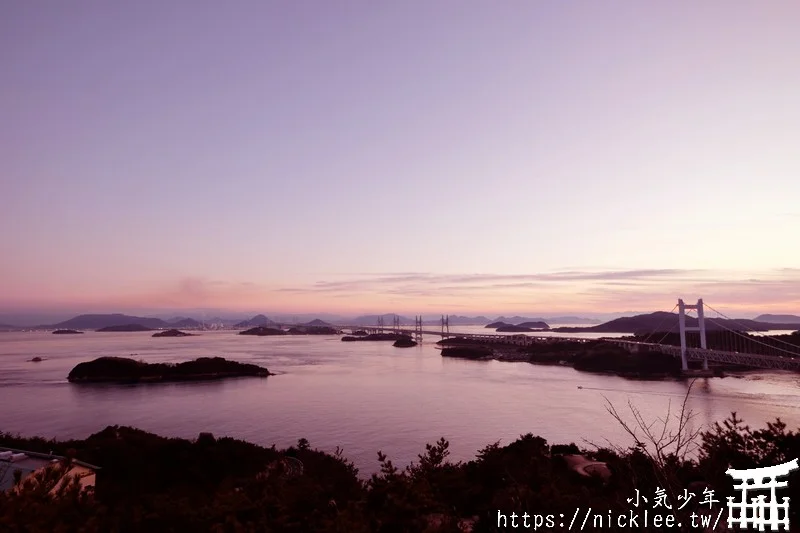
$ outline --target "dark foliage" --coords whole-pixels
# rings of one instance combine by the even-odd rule
[[[384,454],[378,453],[380,471],[363,482],[340,451],[330,455],[313,449],[305,438],[289,449],[264,448],[242,441],[203,434],[195,441],[165,438],[127,427],[110,427],[84,440],[58,442],[0,434],[0,446],[69,455],[100,466],[95,492],[86,494],[69,484],[54,495],[47,493],[53,481],[43,476],[38,485],[30,484],[18,492],[0,493],[0,532],[79,531],[89,532],[200,531],[438,533],[459,531],[458,522],[469,521],[475,532],[497,531],[497,510],[571,516],[578,507],[628,514],[632,507],[628,500],[637,489],[651,498],[661,478],[656,464],[639,449],[615,452],[601,449],[590,452],[571,445],[550,446],[545,440],[528,433],[506,447],[496,443],[485,447],[470,462],[450,462],[449,444],[444,438],[428,446],[415,463],[401,470]],[[662,468],[669,468],[672,494],[697,485],[714,487],[716,499],[724,503],[734,484],[724,470],[774,465],[800,456],[800,435],[777,421],[758,431],[747,428],[734,416],[703,434],[699,459],[683,461],[669,455]],[[609,481],[584,477],[570,469],[563,455],[580,453],[607,464],[613,475]],[[793,473],[783,495],[800,499],[800,482]],[[794,524],[799,518],[795,509],[790,517]]]
[[[492,357],[494,353],[490,347],[475,345],[477,346],[454,346],[443,348],[441,351],[441,355],[445,357],[454,357],[472,359],[483,359]]]

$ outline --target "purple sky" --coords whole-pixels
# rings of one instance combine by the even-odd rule
[[[107,310],[196,307],[287,311],[528,312],[672,308],[677,296],[703,298],[721,308],[800,312],[800,251],[795,243],[800,225],[800,4],[795,1],[756,2],[478,2],[462,0],[379,2],[33,1],[0,3],[0,309]]]

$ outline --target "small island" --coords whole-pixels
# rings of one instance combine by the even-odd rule
[[[69,372],[68,381],[72,383],[126,383],[212,380],[233,377],[266,377],[272,375],[267,369],[257,365],[230,361],[220,357],[202,358],[177,364],[165,363],[147,363],[128,358],[114,357],[102,357],[92,361],[79,363]]]
[[[551,328],[546,322],[540,321],[529,321],[527,322],[523,322],[516,325],[519,327],[525,327],[530,328],[534,330],[547,330]]]
[[[153,331],[153,328],[146,327],[140,324],[126,324],[124,325],[110,326],[102,328],[97,330],[99,332],[136,332]]]
[[[85,332],[69,329],[60,329],[52,332],[54,334],[82,334]]]
[[[396,340],[393,344],[394,347],[404,348],[417,346],[418,343],[408,336],[405,336]]]
[[[528,321],[516,325],[504,322],[496,322],[486,325],[485,328],[494,329],[499,332],[529,332],[537,330],[546,330],[551,329],[547,323],[539,321]]]
[[[285,331],[280,329],[263,326],[258,326],[239,332],[239,335],[269,336],[278,335],[285,335],[288,333]]]
[[[494,350],[486,346],[475,345],[471,346],[466,345],[462,346],[456,346],[446,347],[441,350],[441,355],[445,357],[453,357],[477,360],[488,360],[494,358]]]
[[[288,329],[288,334],[293,335],[335,335],[339,333],[339,331],[332,327],[328,326],[296,326]]]
[[[345,342],[364,341],[397,341],[408,337],[407,335],[395,333],[374,333],[363,336],[344,336],[340,339]]]
[[[188,333],[175,329],[171,329],[169,330],[161,331],[153,334],[152,337],[178,337],[195,336],[194,334]]]

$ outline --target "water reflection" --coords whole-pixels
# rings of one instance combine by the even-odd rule
[[[384,343],[343,343],[331,337],[248,338],[222,331],[179,339],[156,339],[140,334],[90,334],[57,342],[43,334],[0,334],[0,430],[63,438],[82,438],[109,425],[129,425],[166,435],[193,438],[203,430],[268,445],[289,446],[304,436],[313,446],[331,451],[340,445],[362,470],[369,472],[377,469],[376,452],[381,449],[400,465],[415,459],[427,443],[444,436],[450,440],[454,459],[470,459],[478,449],[498,440],[506,443],[527,432],[541,435],[551,442],[611,442],[630,444],[629,437],[605,410],[605,399],[624,410],[630,400],[648,421],[665,415],[670,402],[674,413],[681,406],[690,382],[686,380],[634,381],[613,376],[582,373],[565,367],[442,358],[431,344],[400,350]],[[779,416],[791,426],[800,424],[800,395],[795,374],[764,372],[750,375],[696,380],[686,405],[698,415],[694,422],[708,427],[735,411],[753,428]],[[128,356],[132,352],[145,361],[180,361],[213,354],[264,365],[282,375],[208,382],[130,385],[73,385],[64,378],[76,363],[104,355]],[[43,363],[27,363],[33,353],[46,357]]]

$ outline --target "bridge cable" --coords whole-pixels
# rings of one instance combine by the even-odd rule
[[[800,356],[800,346],[778,339],[772,336],[749,335],[740,331],[728,328],[711,318],[708,318],[715,324],[725,329],[731,334],[732,340],[732,351],[740,352],[740,349],[746,349],[746,341],[748,341],[768,347],[774,350],[786,353],[790,353],[794,356]],[[749,330],[754,333],[759,333],[759,332],[725,315],[712,307],[707,306],[712,310],[723,317],[726,320]],[[772,342],[778,342],[786,345],[796,351],[789,351],[773,345],[768,342],[758,341],[757,338],[762,338],[767,339]]]
[[[727,316],[721,312],[709,305],[704,302],[704,306],[707,307],[718,314],[724,319],[728,320],[736,324],[753,333],[764,333],[753,329],[742,323],[738,321]],[[793,347],[791,348],[800,349],[800,346],[798,346],[789,342],[778,339],[773,336],[766,336],[776,342],[778,342]]]
[[[766,347],[775,350],[790,354],[794,357],[800,356],[800,353],[796,352],[792,352],[784,349],[769,345],[769,344],[759,341],[752,337],[744,335],[738,332],[727,327],[711,318],[708,318],[709,321],[722,328],[732,333],[736,337],[740,339],[744,339],[749,341]],[[800,349],[800,347],[792,345],[796,349]],[[757,353],[752,355],[758,355]]]

